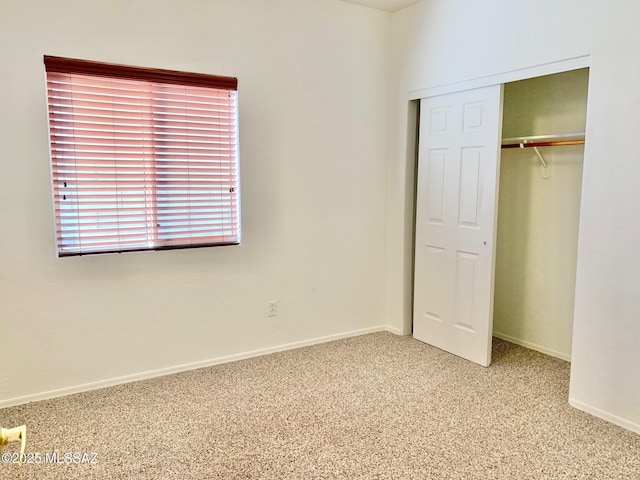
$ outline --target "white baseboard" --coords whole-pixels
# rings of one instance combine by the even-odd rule
[[[403,332],[401,330],[394,327],[388,326],[386,326],[382,329],[384,330],[399,336],[404,336]]]
[[[290,350],[370,333],[385,331],[396,333],[394,329],[384,326],[378,326],[315,338],[237,354],[231,355],[155,370],[77,385],[4,400],[0,400],[0,409],[18,405],[60,397],[108,387],[162,376],[236,361],[282,351]]]
[[[565,353],[561,352],[539,345],[526,341],[504,334],[500,332],[494,331],[493,336],[515,344],[520,345],[533,350],[570,362],[571,360],[571,356]]]
[[[585,412],[633,432],[640,434],[640,424],[629,421],[615,415],[609,413],[598,408],[594,407],[569,397],[569,404],[574,407]]]

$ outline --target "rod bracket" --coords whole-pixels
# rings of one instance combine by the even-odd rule
[[[550,169],[549,165],[536,145],[531,145],[539,160],[541,164],[542,178],[546,179],[550,178]],[[524,150],[527,146],[528,141],[524,138],[519,144],[520,149]]]

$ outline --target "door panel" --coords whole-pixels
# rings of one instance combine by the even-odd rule
[[[480,162],[482,151],[476,147],[463,147],[461,157],[461,168],[459,214],[459,226],[464,226],[474,228],[478,228],[478,211],[479,201],[478,197],[480,180]]]
[[[490,365],[491,349],[497,185],[502,106],[502,85],[428,98],[421,100],[421,119],[419,144],[414,297],[414,337],[420,340],[485,366]]]
[[[428,174],[427,178],[429,182],[427,186],[428,192],[428,217],[430,222],[442,223],[444,216],[443,214],[445,185],[444,184],[446,158],[447,150],[433,150],[429,152],[428,165]]]

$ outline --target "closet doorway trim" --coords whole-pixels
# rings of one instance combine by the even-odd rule
[[[408,100],[417,100],[434,96],[468,90],[494,85],[501,84],[569,71],[578,69],[591,67],[591,55],[584,55],[576,57],[527,67],[496,74],[452,83],[443,85],[414,90],[408,92]]]

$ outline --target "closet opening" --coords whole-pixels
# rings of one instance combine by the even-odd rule
[[[413,252],[413,311],[411,328],[414,338],[484,366],[491,364],[491,345],[493,336],[569,361],[571,357],[578,240],[588,96],[589,69],[583,64],[572,68],[548,70],[530,75],[473,85],[468,90],[437,89],[411,103],[409,114],[418,123],[418,135],[410,123],[408,144],[416,150]]]
[[[502,144],[500,166],[494,287],[493,336],[569,361],[571,357],[577,252],[589,74],[588,68],[512,82],[504,84],[503,99]]]

